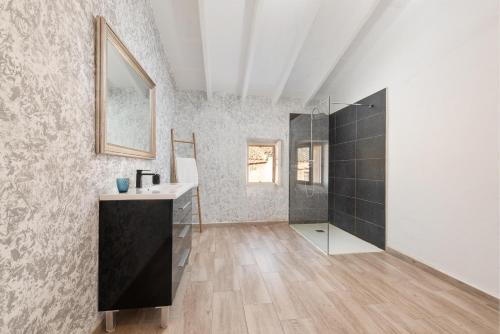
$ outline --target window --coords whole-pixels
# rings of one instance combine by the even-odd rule
[[[321,184],[323,180],[323,144],[312,144],[312,155],[311,152],[311,145],[301,146],[297,148],[297,181],[301,183],[313,184]]]
[[[312,158],[313,162],[312,169],[313,169],[312,178],[313,183],[317,184],[321,184],[322,182],[322,150],[323,146],[320,144],[314,144],[313,147],[313,153]]]
[[[248,183],[277,183],[276,173],[277,157],[277,144],[248,144],[247,163],[247,177]]]
[[[310,156],[310,146],[307,146],[303,147],[298,147],[297,150],[297,181],[304,182],[309,182],[310,180],[309,158]]]

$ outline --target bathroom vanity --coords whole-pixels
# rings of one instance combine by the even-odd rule
[[[161,307],[161,326],[166,327],[168,312],[168,306],[172,304],[191,251],[192,209],[192,190],[193,184],[163,184],[141,189],[134,188],[125,193],[112,192],[100,194],[99,213],[99,257],[98,280],[98,310],[106,312],[106,330],[111,332],[114,328],[113,312],[123,309]]]

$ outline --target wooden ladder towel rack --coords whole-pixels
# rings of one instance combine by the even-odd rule
[[[173,183],[177,183],[176,162],[176,157],[175,144],[179,143],[182,144],[191,144],[193,147],[193,156],[195,161],[197,162],[196,141],[195,133],[192,133],[192,141],[180,140],[175,139],[175,132],[173,128],[171,130],[171,138],[172,160],[172,172],[171,178]],[[198,181],[198,185],[196,188],[196,192],[192,197],[196,197],[197,205],[197,212],[194,212],[193,215],[198,215],[199,231],[202,232],[202,220],[201,216],[200,195],[200,187]]]

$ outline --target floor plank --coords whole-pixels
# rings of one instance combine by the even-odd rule
[[[211,333],[212,311],[212,305],[213,291],[212,282],[192,282],[186,292],[184,307],[184,319],[186,319],[184,326],[184,333],[189,334],[200,334]]]
[[[249,265],[245,266],[240,266],[239,274],[241,289],[243,294],[243,298],[244,304],[270,303],[272,302],[266,287],[263,280],[261,273],[258,266],[254,265]]]
[[[244,306],[245,314],[249,334],[284,334],[280,322],[272,304],[253,304]]]
[[[280,320],[296,319],[308,317],[308,313],[299,298],[291,291],[287,287],[279,273],[264,273],[263,275],[265,283],[271,295],[271,298]]]
[[[213,310],[212,333],[229,334],[246,334],[247,330],[245,317],[242,300],[239,292],[235,291],[226,291],[222,292],[215,292],[213,298]]]
[[[238,268],[233,262],[231,258],[226,258],[222,259],[220,258],[216,258],[214,264],[214,291],[236,291],[240,290],[240,286],[238,274]]]
[[[303,319],[295,319],[282,321],[282,325],[285,334],[322,334],[316,327],[313,320],[309,318]]]

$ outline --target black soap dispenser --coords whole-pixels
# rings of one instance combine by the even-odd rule
[[[152,177],[152,182],[155,186],[156,185],[160,184],[160,175],[159,173],[155,173]]]

